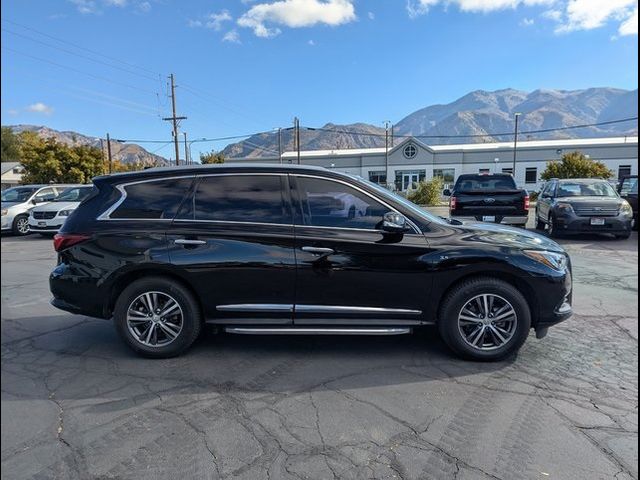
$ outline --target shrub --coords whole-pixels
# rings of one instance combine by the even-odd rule
[[[608,169],[604,163],[587,158],[585,155],[578,151],[574,151],[563,155],[561,161],[549,162],[545,170],[541,175],[542,180],[549,180],[553,178],[558,178],[562,179],[569,178],[598,178],[609,179],[614,175],[612,171]]]
[[[414,203],[421,205],[432,206],[438,205],[441,200],[443,185],[442,179],[438,178],[434,178],[430,180],[418,183],[417,187],[408,194],[407,198]]]

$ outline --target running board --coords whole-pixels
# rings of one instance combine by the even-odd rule
[[[240,334],[267,335],[392,335],[409,334],[413,330],[410,328],[320,328],[274,328],[252,327],[226,327],[225,331],[229,333]]]

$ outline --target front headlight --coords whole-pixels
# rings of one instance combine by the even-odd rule
[[[633,210],[630,204],[626,201],[625,201],[621,204],[620,209],[620,213],[627,216],[633,216]]]
[[[564,271],[568,264],[568,258],[566,254],[557,252],[534,250],[524,250],[523,253],[530,258],[551,268],[557,271]]]
[[[66,210],[62,210],[58,212],[58,216],[69,216],[73,211],[73,209],[68,209]]]
[[[2,209],[1,211],[1,215],[4,216],[6,216],[8,213],[8,209]]]
[[[556,206],[559,211],[563,213],[573,213],[574,211],[573,206],[569,203],[565,203],[561,202],[556,204]]]

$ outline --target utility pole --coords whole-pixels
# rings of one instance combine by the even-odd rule
[[[299,165],[301,162],[301,155],[300,134],[300,126],[298,117],[295,117],[294,120],[295,140],[297,152],[297,164]]]
[[[111,144],[110,137],[109,133],[106,134],[107,148],[108,160],[109,170],[109,174],[111,174],[113,169],[112,155],[111,148]]]
[[[388,162],[389,140],[389,128],[390,122],[386,120],[385,125],[385,188],[387,188],[388,184]]]
[[[515,180],[516,169],[517,151],[518,129],[518,122],[519,118],[521,115],[521,113],[515,113],[515,127],[514,138],[513,159],[513,177]]]
[[[176,160],[176,166],[179,165],[179,149],[178,126],[178,121],[183,120],[187,118],[186,116],[177,116],[176,113],[175,82],[174,75],[172,74],[169,76],[171,84],[172,115],[171,117],[167,117],[163,118],[163,120],[172,122],[172,132],[174,141]]]
[[[394,131],[395,127],[392,123],[391,128],[391,148],[395,147],[394,146]]]
[[[190,164],[189,157],[189,153],[187,139],[187,133],[185,132],[183,132],[184,144],[185,164],[185,165],[189,165]]]
[[[281,164],[283,163],[282,154],[282,129],[280,128],[278,128],[278,145],[279,163]]]

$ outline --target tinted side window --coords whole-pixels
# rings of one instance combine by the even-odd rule
[[[378,228],[383,216],[389,209],[369,196],[344,184],[329,180],[304,177],[297,177],[298,190],[301,204],[302,218],[296,217],[296,223],[315,226],[369,229],[374,229]]]
[[[222,175],[201,178],[197,186],[194,205],[195,220],[250,222],[282,224],[291,224],[291,219],[284,196],[284,177],[280,175]]]
[[[115,211],[111,213],[110,218],[147,219],[173,219],[182,201],[189,190],[193,181],[192,177],[182,179],[172,179],[153,181],[135,184],[124,187],[127,194],[126,199]]]
[[[48,201],[53,200],[56,196],[56,191],[52,188],[45,188],[40,191],[36,194],[35,198],[42,201]]]

